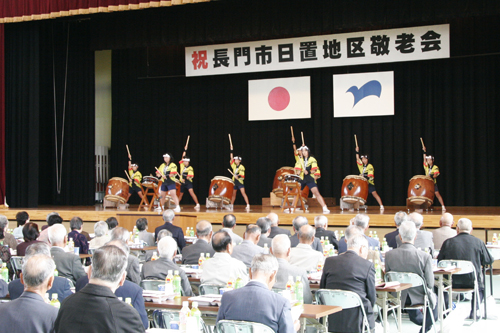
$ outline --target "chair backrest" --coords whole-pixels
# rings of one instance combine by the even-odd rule
[[[318,304],[323,305],[341,306],[344,309],[354,308],[360,306],[362,307],[364,313],[364,308],[362,304],[361,300],[358,294],[350,291],[340,290],[335,290],[319,289],[315,294],[316,300]]]
[[[438,262],[438,267],[443,267],[454,266],[461,269],[459,272],[453,274],[456,275],[460,275],[474,273],[475,276],[476,274],[475,267],[471,261],[459,260],[442,260]]]
[[[10,260],[10,261],[12,265],[14,270],[22,270],[22,266],[24,262],[24,257],[22,256],[12,256]]]
[[[170,323],[175,322],[179,323],[180,319],[179,315],[179,311],[163,310],[154,310],[152,315],[153,319],[153,326],[156,328],[166,329],[170,329]],[[201,327],[203,333],[210,333],[210,331],[203,320],[204,319],[200,319]]]
[[[141,282],[141,286],[143,289],[144,290],[149,290],[158,291],[158,285],[162,284],[166,284],[164,280],[142,280]]]
[[[397,281],[401,283],[407,283],[412,284],[412,288],[413,288],[425,285],[423,280],[422,277],[415,273],[405,272],[394,272],[390,271],[392,272],[387,272],[385,275],[385,280],[386,282]],[[423,289],[426,290],[426,288]]]
[[[218,320],[216,327],[216,332],[221,333],[274,333],[274,330],[266,325],[260,323],[243,321],[223,320]]]
[[[199,289],[200,295],[215,294],[220,294],[220,289],[225,287],[224,285],[208,284],[200,284]]]

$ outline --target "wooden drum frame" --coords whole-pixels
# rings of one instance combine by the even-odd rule
[[[409,184],[407,195],[409,202],[416,205],[422,205],[426,204],[429,208],[433,203],[434,199],[434,181],[431,177],[422,175],[416,175],[410,179]]]
[[[368,181],[364,177],[355,175],[349,175],[344,178],[342,186],[341,195],[341,199],[345,202],[350,204],[354,204],[359,203],[363,206],[366,202],[368,197]]]
[[[106,194],[104,198],[109,201],[124,204],[128,199],[129,190],[129,186],[128,182],[124,179],[119,177],[112,177],[108,182],[106,189]]]
[[[295,174],[294,169],[295,168],[286,166],[277,170],[274,179],[273,184],[273,188],[272,193],[273,193],[278,197],[283,197],[283,193],[282,182],[284,176],[288,174]]]
[[[234,182],[230,178],[222,176],[215,176],[211,181],[209,189],[209,193],[208,200],[213,202],[218,203],[222,202],[223,204],[230,205],[232,200],[232,196],[234,188]]]

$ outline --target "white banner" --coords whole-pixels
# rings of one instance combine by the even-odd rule
[[[333,91],[334,117],[352,117],[373,116],[394,115],[394,72],[382,72],[333,75]]]
[[[259,80],[248,80],[249,102],[249,121],[260,120],[269,120],[292,119],[311,118],[310,95],[310,77],[295,77],[293,78],[265,79]]]
[[[370,31],[296,38],[191,47],[186,47],[185,54],[186,76],[197,76],[255,72],[354,65],[444,58],[450,58],[449,24],[440,25],[392,29],[386,30]]]

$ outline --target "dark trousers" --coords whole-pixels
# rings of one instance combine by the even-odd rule
[[[479,310],[479,307],[482,302],[483,302],[484,296],[484,288],[478,288],[479,294],[479,300],[478,304],[475,305],[476,310]],[[474,304],[476,303],[475,294],[473,291],[472,296],[471,305],[470,318],[473,318]]]
[[[407,310],[409,317],[410,321],[417,325],[422,326],[423,322],[423,308],[421,312],[421,310]],[[426,322],[425,331],[423,332],[428,332],[431,328],[432,327],[432,323],[431,314],[434,318],[434,320],[437,320],[438,316],[438,309],[437,304],[432,311],[429,311],[429,308],[427,308],[426,315]],[[406,301],[406,305],[411,305],[410,298],[408,297]],[[422,329],[419,331],[422,332]]]

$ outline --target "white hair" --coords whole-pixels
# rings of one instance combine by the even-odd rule
[[[315,227],[323,227],[327,225],[328,224],[328,220],[326,216],[322,215],[319,215],[314,218]]]
[[[287,235],[283,234],[278,234],[272,239],[272,243],[271,245],[273,254],[278,255],[283,255],[287,253],[291,246],[291,242],[289,237]]]
[[[369,217],[368,215],[364,214],[357,214],[354,219],[354,225],[355,225],[363,229],[365,229],[368,227],[370,218]]]
[[[169,236],[165,236],[167,237],[163,237],[158,243],[158,246],[157,246],[160,257],[171,259],[173,257],[177,250],[177,244],[175,240],[171,237]]]
[[[421,214],[414,212],[409,215],[410,220],[413,221],[417,229],[419,229],[422,227],[423,223],[423,217]]]
[[[352,237],[359,235],[363,235],[364,234],[364,230],[361,228],[355,225],[350,225],[352,226],[347,227],[345,233],[345,238],[348,242]]]
[[[130,232],[126,229],[122,227],[114,227],[116,228],[112,229],[110,236],[111,240],[115,240],[118,239],[122,240],[126,242],[130,239]]]
[[[411,221],[403,221],[399,228],[399,233],[403,242],[413,242],[415,238],[417,233],[417,229],[415,223]]]
[[[271,226],[278,226],[279,218],[277,214],[275,213],[270,213],[266,216],[271,220]]]
[[[295,217],[292,222],[293,226],[294,227],[296,232],[298,232],[300,228],[304,225],[308,224],[308,221],[306,217],[302,216],[298,215],[300,216]]]
[[[269,275],[278,270],[279,266],[277,259],[272,255],[268,254],[258,254],[253,257],[251,264],[251,271],[253,275],[257,272],[261,272],[265,274],[265,275]]]
[[[66,228],[61,224],[56,224],[54,225],[49,227],[48,230],[48,234],[49,240],[51,244],[58,244],[63,243],[66,236]]]
[[[24,285],[27,287],[36,287],[47,281],[53,275],[56,268],[55,262],[50,256],[42,254],[37,254],[27,257],[22,267],[23,279]]]
[[[172,222],[175,217],[175,213],[172,209],[168,209],[163,212],[163,218],[164,222]]]
[[[394,221],[397,227],[399,227],[403,221],[407,220],[407,216],[406,212],[402,211],[400,211],[396,213],[394,217]]]
[[[0,215],[0,227],[6,229],[6,227],[9,223],[9,222],[6,216],[2,215]]]
[[[445,213],[441,216],[440,220],[444,225],[451,226],[453,225],[453,215],[449,213]]]
[[[105,235],[108,230],[108,224],[104,221],[100,221],[96,223],[95,222],[94,227],[95,237],[100,237]]]
[[[472,222],[470,219],[466,218],[460,218],[457,223],[457,227],[458,227],[460,232],[465,232],[470,233],[472,230]]]
[[[347,248],[350,249],[355,249],[357,250],[364,246],[367,248],[368,248],[368,240],[362,234],[358,234],[349,239],[347,243]]]

